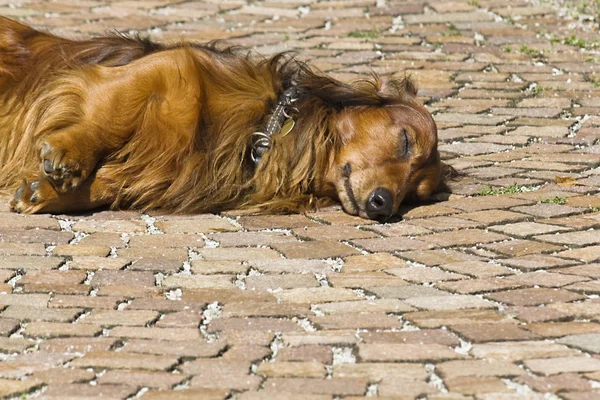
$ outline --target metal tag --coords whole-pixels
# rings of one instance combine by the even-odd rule
[[[295,124],[294,120],[290,119],[287,119],[283,124],[281,129],[280,132],[281,137],[283,137],[287,135],[293,128],[295,125]]]

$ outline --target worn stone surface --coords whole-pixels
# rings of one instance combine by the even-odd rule
[[[567,400],[597,399],[600,376],[600,161],[600,58],[598,36],[600,13],[597,2],[459,0],[245,1],[0,1],[0,14],[62,36],[83,37],[116,30],[161,41],[224,39],[226,44],[247,46],[264,55],[289,50],[343,82],[375,74],[399,78],[411,75],[419,88],[419,97],[436,119],[442,160],[460,172],[460,179],[447,182],[453,194],[441,193],[431,204],[402,206],[399,218],[383,225],[346,214],[338,206],[292,215],[238,215],[235,210],[216,215],[169,215],[159,211],[99,211],[83,215],[17,215],[8,211],[9,196],[0,195],[0,398],[83,398],[319,400],[371,398],[449,400],[541,399],[550,396]]]
[[[544,375],[553,375],[558,373],[579,372],[589,372],[600,371],[600,360],[596,358],[572,356],[574,357],[562,357],[550,359],[533,359],[525,361],[525,365],[534,372]]]

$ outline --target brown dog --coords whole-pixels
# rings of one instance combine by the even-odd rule
[[[437,148],[437,128],[430,114],[415,100],[416,89],[409,79],[386,81],[377,77],[349,85],[315,72],[286,54],[258,60],[231,50],[217,50],[215,46],[182,45],[164,46],[119,36],[73,41],[42,33],[8,19],[0,18],[0,186],[17,189],[11,207],[23,213],[80,211],[107,205],[114,208],[161,209],[172,212],[213,212],[235,208],[266,212],[291,212],[311,208],[337,198],[347,213],[383,221],[397,212],[400,204],[408,195],[426,200],[440,184],[441,165]]]

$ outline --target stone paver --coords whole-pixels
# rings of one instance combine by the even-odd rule
[[[158,211],[100,211],[84,215],[18,215],[8,212],[9,196],[0,196],[0,398],[220,399],[356,400],[374,396],[398,399],[518,399],[525,398],[597,399],[600,376],[600,146],[600,77],[599,6],[597,2],[460,0],[451,2],[415,0],[289,1],[129,1],[77,2],[30,0],[18,2],[0,1],[0,14],[57,34],[80,38],[115,29],[161,41],[224,39],[226,44],[246,46],[266,55],[289,50],[340,80],[349,81],[376,73],[398,77],[411,74],[419,88],[419,97],[436,119],[442,160],[460,171],[461,178],[447,182],[453,194],[440,194],[432,204],[402,206],[400,219],[384,225],[347,215],[336,206],[296,215],[237,215],[235,210],[219,215],[166,215]]]
[[[534,372],[544,375],[551,375],[559,373],[572,372],[583,372],[600,371],[600,360],[595,358],[574,356],[572,357],[560,357],[549,359],[533,359],[525,361],[525,365]]]

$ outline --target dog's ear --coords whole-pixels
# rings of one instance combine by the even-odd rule
[[[376,77],[376,84],[378,88],[378,93],[381,97],[390,98],[397,98],[405,101],[414,99],[416,97],[418,90],[414,82],[410,76],[405,76],[400,79],[392,77]]]

